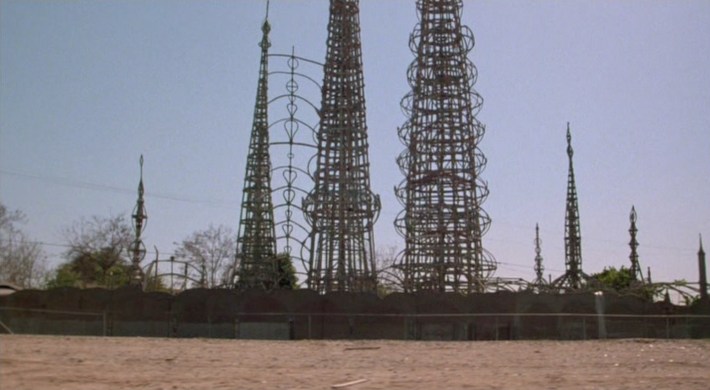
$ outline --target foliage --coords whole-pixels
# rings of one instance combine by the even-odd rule
[[[235,235],[231,229],[223,225],[217,226],[210,225],[206,230],[198,231],[194,232],[180,243],[175,243],[177,246],[175,251],[176,257],[185,259],[190,262],[203,272],[196,278],[202,281],[202,287],[212,288],[217,287],[225,283],[229,276],[229,273],[232,269],[236,251],[236,240]]]
[[[296,270],[292,262],[291,256],[286,253],[276,255],[277,268],[278,276],[277,289],[285,289],[292,290],[298,288],[298,279],[296,274]]]
[[[24,288],[40,287],[46,277],[47,273],[45,256],[38,243],[30,241],[25,234],[16,225],[26,222],[26,218],[21,211],[10,211],[0,202],[0,281],[9,282]]]
[[[614,291],[621,294],[630,294],[639,296],[645,299],[651,300],[656,293],[653,287],[646,285],[641,281],[637,281],[630,269],[623,266],[618,269],[614,267],[605,267],[602,272],[591,275],[591,278],[597,282],[599,288]]]
[[[592,278],[599,282],[602,288],[605,288],[619,292],[627,289],[631,287],[632,283],[635,279],[630,269],[623,266],[619,269],[614,268],[616,267],[605,267],[602,272],[591,275]]]
[[[82,218],[70,226],[63,229],[62,233],[66,241],[69,248],[64,255],[67,260],[71,261],[83,255],[98,253],[102,251],[109,251],[119,258],[124,259],[125,252],[129,247],[133,240],[133,232],[131,227],[127,221],[125,215],[116,215],[118,216],[106,217],[94,216],[89,219]],[[104,261],[108,261],[117,260],[111,254]],[[104,264],[104,268],[111,266]]]
[[[113,265],[108,268],[104,268],[100,265],[101,260],[93,256],[85,256],[70,262],[64,263],[57,268],[53,278],[48,281],[47,288],[66,287],[77,287],[81,288],[96,287],[115,288],[127,285],[129,284],[130,267],[128,263],[124,261]]]
[[[130,264],[126,256],[133,238],[131,228],[123,214],[109,218],[95,216],[89,219],[81,219],[63,230],[63,234],[67,242],[69,248],[64,255],[67,261],[56,268],[53,277],[47,282],[47,287],[100,287],[113,288],[127,285],[129,281],[130,269]]]

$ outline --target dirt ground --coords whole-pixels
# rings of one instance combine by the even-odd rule
[[[710,389],[710,340],[696,340],[536,341],[446,342],[378,341],[280,341],[87,337],[2,335],[0,339],[0,390],[83,389],[328,389],[354,381],[360,382],[341,387],[347,389],[571,389]]]

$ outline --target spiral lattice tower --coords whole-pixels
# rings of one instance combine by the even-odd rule
[[[461,21],[462,0],[417,0],[417,7],[420,19],[410,37],[410,48],[416,57],[408,69],[408,80],[412,90],[402,99],[402,107],[408,119],[399,130],[399,135],[406,148],[398,158],[398,164],[406,178],[395,190],[404,207],[394,224],[405,239],[405,248],[398,261],[403,271],[405,291],[453,291],[463,293],[484,292],[488,279],[496,268],[494,257],[484,249],[482,239],[490,225],[490,218],[481,206],[488,195],[487,183],[479,177],[486,164],[486,159],[478,146],[484,136],[485,128],[476,118],[483,101],[474,88],[478,70],[467,57],[474,45],[473,33]]]
[[[629,227],[630,240],[629,244],[630,248],[630,256],[629,256],[631,265],[630,269],[630,273],[633,275],[634,279],[643,283],[644,281],[643,273],[640,265],[639,258],[638,249],[639,243],[637,239],[637,234],[638,230],[636,225],[637,219],[637,214],[633,205],[630,214],[630,229]]]
[[[238,278],[237,285],[241,289],[256,288],[272,289],[277,281],[276,254],[276,245],[271,184],[271,163],[269,151],[268,97],[268,54],[270,25],[267,18],[262,25],[263,36],[260,43],[261,51],[260,67],[251,137],[248,151],[239,229],[237,241]]]
[[[544,273],[544,269],[542,253],[541,248],[542,241],[539,234],[539,226],[540,225],[536,224],[535,233],[535,238],[534,242],[535,246],[535,254],[534,263],[535,261],[534,269],[536,277],[532,284],[539,291],[543,290],[546,284],[543,273]]]
[[[146,256],[146,249],[142,238],[142,234],[146,227],[148,215],[145,207],[143,177],[143,164],[144,160],[142,154],[139,161],[140,165],[140,178],[138,188],[138,196],[135,208],[132,214],[132,218],[134,223],[134,230],[135,236],[130,248],[131,257],[130,280],[130,285],[142,285],[144,277],[140,264]]]
[[[305,213],[311,227],[311,256],[308,274],[308,288],[321,292],[338,291],[374,291],[376,287],[376,277],[374,257],[373,225],[378,215],[380,207],[379,198],[370,191],[368,147],[359,21],[359,5],[357,0],[331,0],[328,28],[327,51],[325,64],[319,129],[317,133],[317,151],[313,173],[314,188],[304,201]]]

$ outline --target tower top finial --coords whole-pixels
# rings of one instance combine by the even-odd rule
[[[140,177],[138,191],[139,197],[142,199],[144,193],[143,176],[143,170],[144,158],[142,154],[141,155],[139,160],[140,172]]]
[[[632,207],[630,215],[630,222],[632,223],[636,223],[637,219],[637,214],[635,210],[635,206],[632,205]]]
[[[267,0],[266,3],[266,12],[264,22],[262,26],[262,31],[265,36],[269,34],[270,30],[270,25],[268,21],[269,14],[270,2],[271,1]],[[268,38],[264,38],[265,40]]]

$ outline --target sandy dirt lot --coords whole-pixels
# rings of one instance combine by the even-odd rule
[[[348,389],[586,389],[710,389],[710,340],[665,341],[661,340],[464,342],[346,341],[267,341],[188,339],[127,338],[1,335],[0,340],[0,389],[93,389],[329,389],[336,385],[359,380],[366,380],[341,388]]]

